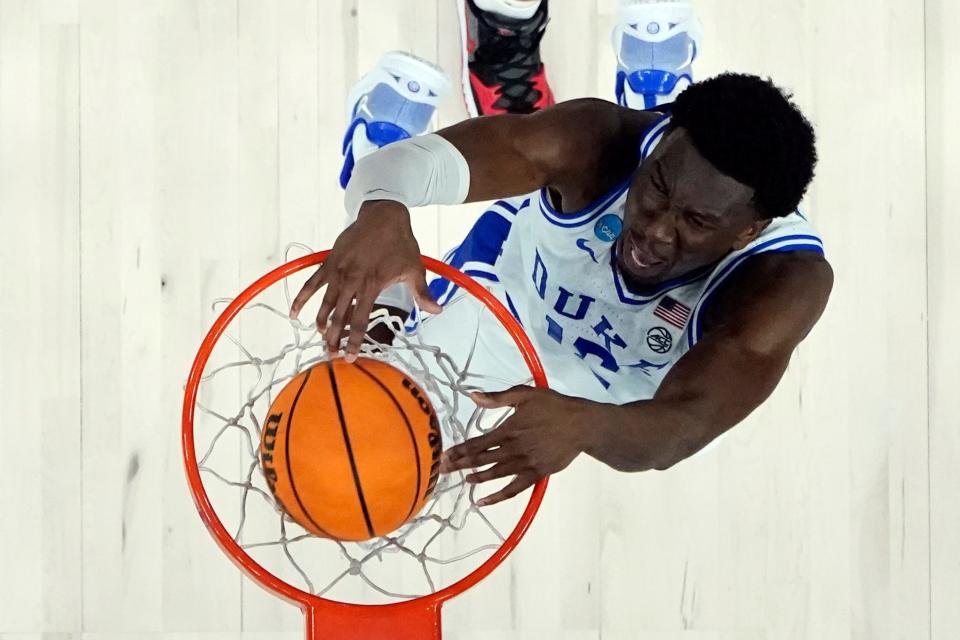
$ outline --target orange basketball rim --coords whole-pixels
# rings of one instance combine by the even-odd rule
[[[547,484],[546,477],[537,483],[517,524],[499,548],[470,574],[436,592],[408,600],[380,605],[346,603],[317,596],[287,583],[258,564],[230,535],[212,505],[201,480],[194,440],[194,418],[200,381],[214,347],[236,315],[268,287],[301,270],[322,264],[330,251],[323,251],[290,261],[261,277],[232,301],[219,316],[205,337],[194,361],[186,385],[182,410],[182,450],[187,479],[200,517],[220,547],[247,575],[264,588],[301,608],[306,617],[306,639],[311,640],[356,640],[374,638],[386,640],[438,640],[441,636],[441,607],[444,602],[472,587],[491,573],[515,548],[529,527],[541,503]],[[508,310],[484,287],[458,270],[440,261],[424,256],[421,260],[426,269],[449,280],[480,300],[508,331],[532,376],[535,386],[548,387],[544,370],[535,350],[523,330]]]

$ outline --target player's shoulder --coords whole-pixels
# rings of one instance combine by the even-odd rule
[[[534,113],[529,117],[543,120],[549,119],[556,130],[561,131],[569,138],[621,139],[625,137],[642,135],[649,127],[662,118],[664,114],[658,111],[643,111],[627,108],[599,98],[578,98],[558,103],[553,106]]]
[[[639,160],[637,149],[644,133],[662,114],[632,110],[598,98],[583,98],[559,103],[530,115],[532,135],[525,138],[525,147],[529,153],[535,153],[540,164],[547,168],[547,173],[551,178],[548,186],[564,194],[573,193],[599,197],[634,171]]]
[[[822,292],[828,285],[832,285],[833,273],[831,265],[821,252],[806,250],[760,253],[749,258],[737,270],[738,279],[744,286],[748,284],[759,289],[782,289],[786,287],[796,287],[810,293]]]
[[[627,135],[641,135],[669,111],[645,110],[630,109],[600,98],[578,98],[561,102],[539,112],[534,116],[544,117],[552,114],[570,127],[565,130],[572,134],[593,132],[599,134],[622,136]]]
[[[747,258],[721,286],[704,316],[704,334],[721,327],[764,327],[762,334],[776,340],[793,337],[797,343],[806,335],[819,318],[825,308],[833,287],[834,275],[832,267],[822,253],[809,250],[758,253]]]

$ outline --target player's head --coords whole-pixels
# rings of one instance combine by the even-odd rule
[[[742,248],[758,236],[771,219],[794,212],[813,176],[816,157],[813,127],[784,93],[768,80],[744,74],[724,74],[690,86],[675,101],[670,129],[648,158],[644,160],[631,185],[625,209],[623,231],[618,242],[619,266],[637,285],[653,285],[714,262],[730,251]]]

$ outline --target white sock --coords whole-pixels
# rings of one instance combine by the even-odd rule
[[[477,7],[482,10],[492,12],[502,16],[514,19],[528,19],[534,15],[539,7],[541,0],[474,0]]]

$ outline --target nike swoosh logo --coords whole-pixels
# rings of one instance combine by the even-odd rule
[[[581,249],[587,252],[596,264],[598,262],[596,257],[593,251],[587,244],[587,239],[581,238],[576,241],[576,246]]]
[[[641,361],[635,364],[626,365],[629,368],[638,368],[643,373],[652,377],[652,375],[649,370],[653,369],[658,371],[667,366],[670,362],[666,362],[661,364],[648,361],[641,359]]]
[[[366,116],[366,120],[372,119],[373,115],[368,106],[369,98],[368,94],[364,93],[360,98],[356,104],[354,110],[354,114],[361,114]]]

